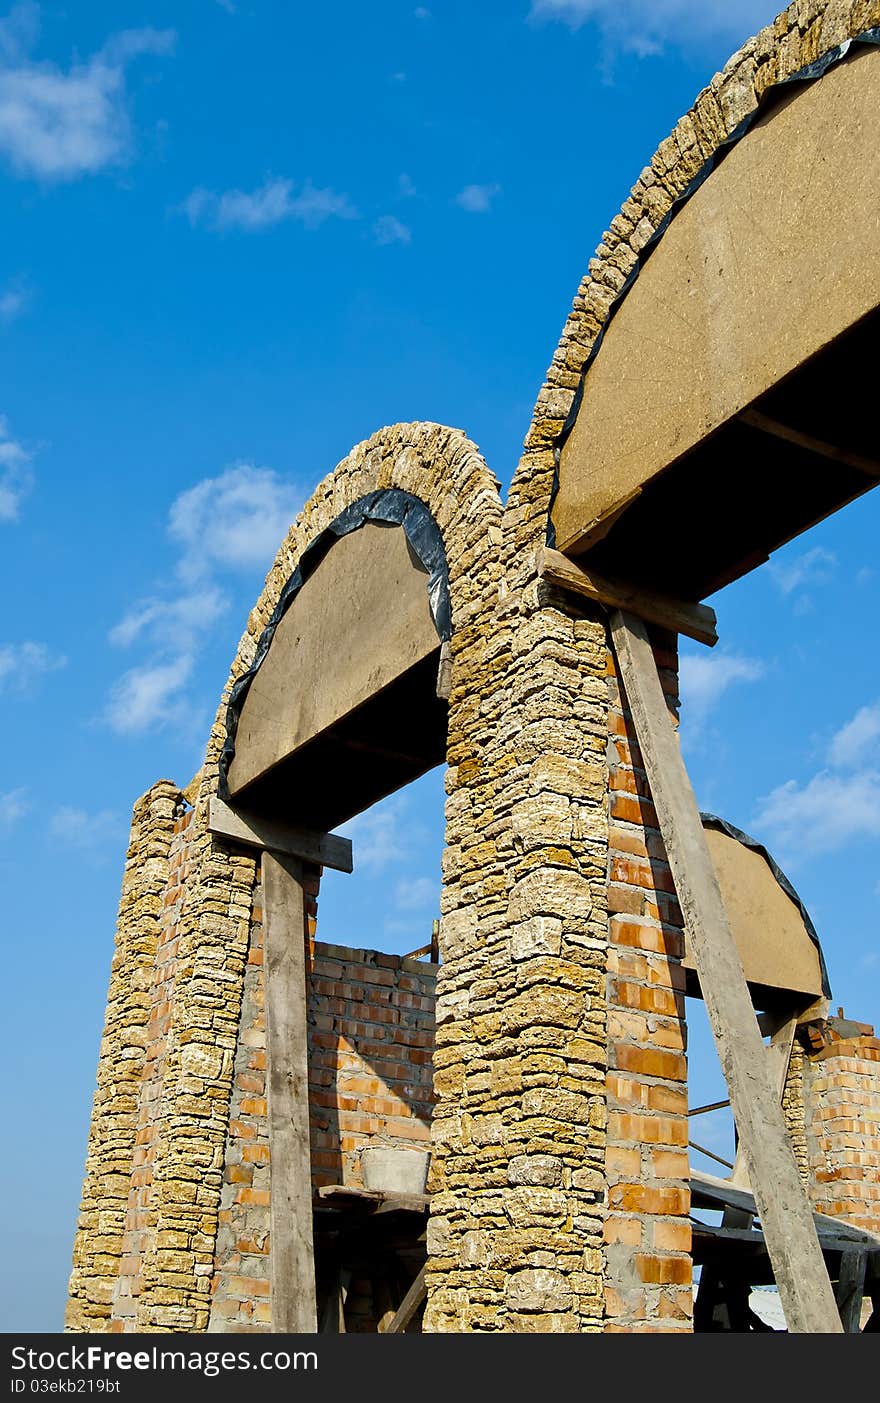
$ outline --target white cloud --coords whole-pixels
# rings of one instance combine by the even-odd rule
[[[5,792],[0,792],[0,832],[10,830],[23,817],[30,807],[26,789],[22,786]]]
[[[419,911],[439,904],[439,887],[436,881],[427,877],[416,877],[399,879],[395,886],[394,899],[397,909],[407,911]]]
[[[113,686],[103,717],[117,734],[129,735],[141,733],[149,729],[180,723],[186,719],[187,711],[182,692],[192,673],[194,661],[192,654],[184,654],[166,661],[155,660],[127,671]]]
[[[816,547],[802,555],[786,560],[776,560],[769,562],[767,568],[782,593],[787,596],[808,586],[827,583],[837,565],[837,560],[835,555],[821,547]]]
[[[217,587],[210,585],[204,589],[185,593],[175,598],[164,599],[152,598],[143,600],[128,610],[121,620],[109,631],[109,640],[114,646],[128,647],[138,639],[146,639],[158,646],[170,646],[176,650],[192,647],[199,635],[209,630],[228,608],[228,600]]]
[[[475,213],[484,213],[489,211],[492,201],[501,191],[501,186],[496,183],[493,184],[470,184],[464,187],[455,197],[455,203],[468,212]]]
[[[412,823],[405,817],[406,801],[402,798],[390,798],[344,824],[339,831],[352,840],[355,870],[367,870],[375,873],[383,871],[392,864],[406,858],[411,851],[413,835]]]
[[[799,856],[834,851],[859,838],[880,836],[880,774],[874,769],[850,775],[841,775],[822,770],[802,786],[792,779],[779,786],[761,800],[753,826],[770,834],[775,842]]]
[[[169,535],[184,548],[178,571],[182,579],[190,582],[202,579],[214,568],[268,569],[301,503],[296,489],[273,470],[242,464],[228,469],[216,477],[205,479],[180,494],[172,505],[169,520]]]
[[[383,215],[375,221],[373,228],[374,237],[377,244],[382,245],[397,243],[410,244],[412,236],[410,228],[404,224],[393,215]]]
[[[717,704],[727,689],[735,683],[756,681],[764,675],[765,668],[762,662],[744,655],[730,654],[701,653],[697,654],[685,654],[681,657],[679,674],[683,722],[698,727]]]
[[[7,20],[0,49],[0,150],[19,174],[50,180],[70,180],[123,162],[131,152],[131,128],[126,89],[126,66],[141,55],[167,55],[174,46],[174,31],[145,28],[123,31],[111,37],[100,50],[85,62],[75,60],[67,71],[52,62],[36,62],[29,55],[37,34],[38,6],[21,6]]]
[[[153,653],[145,662],[128,670],[113,686],[103,714],[104,721],[119,734],[134,734],[171,724],[179,727],[192,721],[195,712],[185,693],[204,637],[228,608],[228,599],[216,581],[218,571],[259,569],[267,571],[301,503],[297,490],[272,470],[240,463],[183,491],[171,505],[167,532],[181,550],[176,568],[177,590],[146,598],[131,606],[109,632],[110,643],[126,649],[140,642],[149,645]]]
[[[431,11],[427,8],[423,6],[417,6],[413,12],[415,17],[420,20],[426,20],[431,18]]]
[[[563,22],[574,31],[589,23],[596,26],[607,48],[632,52],[641,57],[659,53],[667,44],[687,48],[713,40],[725,40],[731,44],[742,43],[754,32],[773,18],[774,11],[768,7],[767,0],[727,0],[532,0],[530,19]]]
[[[830,744],[828,755],[829,763],[835,768],[853,768],[867,760],[876,749],[880,734],[880,702],[860,708],[852,719],[835,734]]]
[[[27,308],[31,299],[30,291],[22,281],[14,281],[8,285],[0,295],[0,323],[8,325],[19,318]]]
[[[294,184],[290,179],[276,178],[266,180],[263,185],[250,192],[234,189],[219,193],[200,187],[193,190],[180,207],[193,226],[201,223],[214,230],[236,230],[254,232],[291,220],[298,222],[308,229],[315,229],[331,217],[353,219],[359,216],[347,195],[328,188],[317,188],[307,179],[298,192],[294,194]]]
[[[31,454],[9,436],[7,419],[0,414],[0,522],[12,522],[18,519],[22,499],[31,490],[33,483],[33,474],[30,466]]]
[[[84,810],[73,806],[61,806],[53,813],[49,826],[50,836],[60,844],[91,856],[96,856],[102,848],[115,839],[122,827],[120,817],[108,809],[91,814]]]
[[[20,644],[9,644],[0,646],[0,692],[5,691],[22,695],[29,693],[40,678],[64,667],[68,661],[63,655],[54,653],[46,644],[28,641]]]
[[[402,198],[409,198],[414,197],[417,193],[416,186],[408,174],[404,172],[399,175],[398,180],[398,185],[399,193]]]

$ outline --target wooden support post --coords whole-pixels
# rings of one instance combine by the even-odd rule
[[[616,609],[611,616],[611,630],[619,669],[633,720],[701,987],[737,1127],[749,1163],[752,1187],[788,1328],[791,1333],[841,1333],[841,1323],[807,1199],[801,1183],[757,1021],[708,850],[698,808],[664,698],[647,631],[640,619]]]
[[[272,1330],[277,1333],[315,1333],[317,1328],[308,1091],[307,1000],[305,949],[307,935],[302,864],[297,858],[265,851],[262,855],[269,1140],[270,1148],[270,1294]]]
[[[403,1333],[427,1294],[426,1269],[423,1265],[410,1286],[400,1306],[384,1332],[389,1333]]]
[[[865,1285],[866,1267],[866,1256],[863,1250],[855,1249],[841,1253],[836,1299],[844,1333],[860,1333],[860,1318]]]

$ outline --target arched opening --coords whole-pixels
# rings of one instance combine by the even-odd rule
[[[269,1069],[269,1135],[272,1158],[273,1317],[326,1333],[417,1329],[423,1302],[435,986],[438,961],[440,862],[436,851],[426,935],[412,946],[366,914],[382,897],[368,881],[369,871],[386,867],[400,838],[391,833],[407,800],[397,793],[445,760],[447,739],[446,658],[449,630],[448,586],[442,537],[424,505],[404,492],[373,492],[346,510],[303,556],[260,642],[254,664],[231,698],[223,765],[226,798],[214,801],[215,832],[245,824],[263,841],[263,932]],[[361,845],[366,872],[350,878],[356,888],[315,920],[321,868],[356,869]],[[422,876],[405,908],[427,906]],[[400,1314],[416,1282],[419,1296]]]

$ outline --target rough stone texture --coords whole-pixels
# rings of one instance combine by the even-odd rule
[[[607,631],[601,612],[546,587],[536,576],[536,552],[545,542],[557,442],[584,364],[635,257],[699,167],[774,81],[792,73],[847,36],[880,22],[880,0],[800,0],[733,56],[659,148],[591,261],[541,391],[505,508],[494,478],[463,434],[431,424],[394,426],[358,446],[319,487],[284,541],[241,642],[228,685],[248,669],[281,590],[305,548],[343,509],[376,487],[397,486],[424,500],[442,531],[447,555],[453,622],[446,817],[437,1026],[426,1330],[574,1332],[615,1328],[685,1328],[686,1252],[680,1135],[683,1069],[674,911],[661,908],[656,825],[647,811],[624,819],[618,789],[612,791],[615,856],[609,884]],[[258,872],[255,856],[228,851],[207,832],[207,806],[217,787],[228,687],[196,783],[190,787],[185,889],[173,895],[175,933],[160,964],[158,906],[166,892],[177,790],[157,785],[136,813],[120,917],[68,1316],[69,1329],[206,1329]],[[653,1018],[645,1058],[628,1079],[637,1098],[656,1096],[646,1112],[626,1112],[621,1057],[638,1043],[629,1017]],[[609,891],[656,892],[656,904],[611,914],[638,917],[632,946],[618,918],[609,937]],[[140,1184],[129,1185],[140,1107],[150,1112]],[[163,1048],[147,1071],[144,1054],[152,991]],[[643,845],[656,869],[648,876],[624,840]],[[173,945],[174,1003],[161,1009]],[[619,1290],[633,1264],[645,1289]],[[670,942],[652,950],[650,933],[669,926]],[[111,1325],[113,1291],[128,1315]],[[631,1198],[607,1201],[609,1179]],[[612,1225],[625,1239],[604,1242],[606,1216]],[[120,1272],[124,1244],[137,1259]]]
[[[111,1316],[113,1292],[120,1271],[138,1119],[138,1104],[147,1048],[150,1000],[163,900],[169,879],[171,850],[183,796],[170,781],[159,781],[135,803],[123,881],[88,1145],[84,1186],[73,1256],[66,1321],[67,1330],[93,1331],[106,1329]]]

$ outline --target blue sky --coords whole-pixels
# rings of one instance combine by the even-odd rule
[[[654,148],[736,45],[772,15],[765,4],[575,0],[312,6],[268,0],[157,0],[112,4],[83,1],[0,10],[0,710],[7,739],[0,771],[0,866],[7,971],[2,1329],[60,1329],[131,803],[158,777],[190,780],[245,620],[288,522],[316,484],[353,445],[387,422],[427,418],[464,428],[507,488],[538,388],[590,254]],[[767,841],[803,894],[825,943],[836,999],[860,1019],[880,1015],[880,970],[875,933],[880,825],[880,671],[876,654],[878,502],[870,497],[840,513],[716,599],[722,641],[712,655],[685,644],[686,751],[701,802]],[[427,940],[439,890],[442,776],[435,773],[355,823],[357,876],[327,878],[321,905],[322,938],[403,951]],[[713,1088],[710,1054],[698,1037],[692,1066],[696,1098]]]

